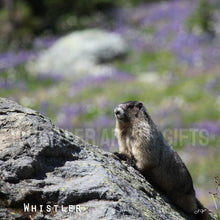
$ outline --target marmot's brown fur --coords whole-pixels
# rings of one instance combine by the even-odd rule
[[[117,106],[114,110],[116,121],[116,127],[115,131],[119,144],[119,154],[125,156],[134,162],[138,170],[154,185],[167,195],[168,197],[175,205],[186,213],[193,215],[194,212],[199,209],[205,209],[196,198],[191,176],[186,167],[177,153],[167,142],[152,120],[142,103],[137,101],[128,101]],[[202,215],[200,212],[196,216],[197,219],[210,219],[207,210]]]

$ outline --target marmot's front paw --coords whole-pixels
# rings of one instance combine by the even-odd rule
[[[113,154],[116,158],[117,159],[121,160],[126,161],[128,160],[127,156],[124,154],[122,154],[118,152],[113,152]]]
[[[136,169],[137,169],[136,165],[136,161],[133,157],[132,159],[129,158],[124,154],[118,152],[114,152],[113,154],[116,158],[117,159],[121,160],[126,161],[127,164],[135,168]]]
[[[127,162],[128,164],[136,169],[137,169],[136,163],[135,159],[129,160],[131,159],[127,160]]]

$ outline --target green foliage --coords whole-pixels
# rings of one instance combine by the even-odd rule
[[[0,32],[6,34],[6,38],[8,37],[1,26],[6,23],[12,26],[13,32],[12,37],[16,39],[29,36],[42,34],[43,33],[64,33],[74,29],[79,29],[91,26],[93,22],[93,20],[97,20],[96,11],[105,16],[109,16],[108,15],[107,11],[115,7],[119,7],[123,5],[136,5],[143,2],[149,2],[149,0],[129,0],[131,1],[121,0],[116,1],[108,0],[89,0],[91,1],[83,0],[67,0],[63,1],[57,0],[21,0],[17,1],[13,1],[13,6],[10,13],[13,15],[13,19],[11,21],[9,14],[9,10],[5,7],[0,8]]]
[[[218,177],[216,177],[214,178],[215,188],[215,193],[210,192],[211,195],[215,206],[216,212],[216,220],[220,220],[220,196],[219,194],[220,182]]]
[[[133,53],[129,53],[129,58],[125,62],[115,61],[115,66],[120,69],[130,72],[133,74],[144,72],[147,70],[151,70],[161,72],[163,72],[173,66],[174,62],[174,58],[172,53],[169,51],[164,51],[154,51],[146,53],[147,52],[141,52],[139,56]]]
[[[28,5],[32,11],[33,17],[37,18],[41,23],[40,28],[41,30],[46,28],[56,32],[63,31],[67,31],[73,28],[82,28],[83,22],[81,22],[81,18],[87,17],[92,15],[95,11],[100,10],[109,9],[119,5],[121,1],[114,2],[109,0],[92,0],[88,2],[87,0],[73,0],[75,1],[69,0],[64,1],[56,0],[37,0],[39,1],[31,0],[25,0]]]
[[[5,7],[0,8],[0,31],[2,35],[1,38],[5,36],[6,39],[11,40],[24,38],[30,37],[34,35],[41,35],[44,33],[48,34],[49,33],[58,34],[67,32],[74,29],[79,29],[91,26],[93,20],[96,19],[96,12],[98,11],[103,14],[106,14],[106,10],[119,6],[125,1],[123,0],[118,1],[104,0],[93,0],[89,1],[85,0],[68,0],[64,1],[56,0],[20,0],[18,1],[13,1],[13,5],[10,9],[5,6]],[[8,34],[8,29],[10,30]]]
[[[212,36],[214,36],[214,18],[213,13],[214,9],[213,7],[208,0],[199,0],[197,6],[195,10],[189,17],[186,23],[188,30],[200,35],[207,33],[211,35]]]
[[[159,2],[162,0],[130,0],[126,2],[133,6],[136,6],[140,4],[147,3]]]

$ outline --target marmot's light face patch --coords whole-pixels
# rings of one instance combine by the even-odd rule
[[[115,117],[119,120],[123,120],[125,117],[125,113],[123,108],[121,107],[123,106],[118,105],[120,106],[117,106],[114,110]]]
[[[136,101],[130,101],[123,103],[117,106],[114,110],[115,117],[120,121],[128,121],[132,119],[133,117],[137,117],[138,113],[139,113],[143,106],[144,105],[140,102]]]

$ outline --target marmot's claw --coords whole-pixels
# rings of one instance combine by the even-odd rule
[[[134,159],[130,160],[131,159],[127,159],[127,161],[126,161],[128,164],[129,165],[136,169],[137,169],[137,167]]]
[[[127,161],[125,160],[129,160],[128,159],[125,154],[122,154],[118,152],[113,152],[113,154],[116,158],[117,159]]]
[[[135,168],[136,169],[137,169],[135,161],[135,159],[130,159],[124,154],[118,152],[114,152],[113,154],[115,158],[121,160],[126,161],[127,164]]]

